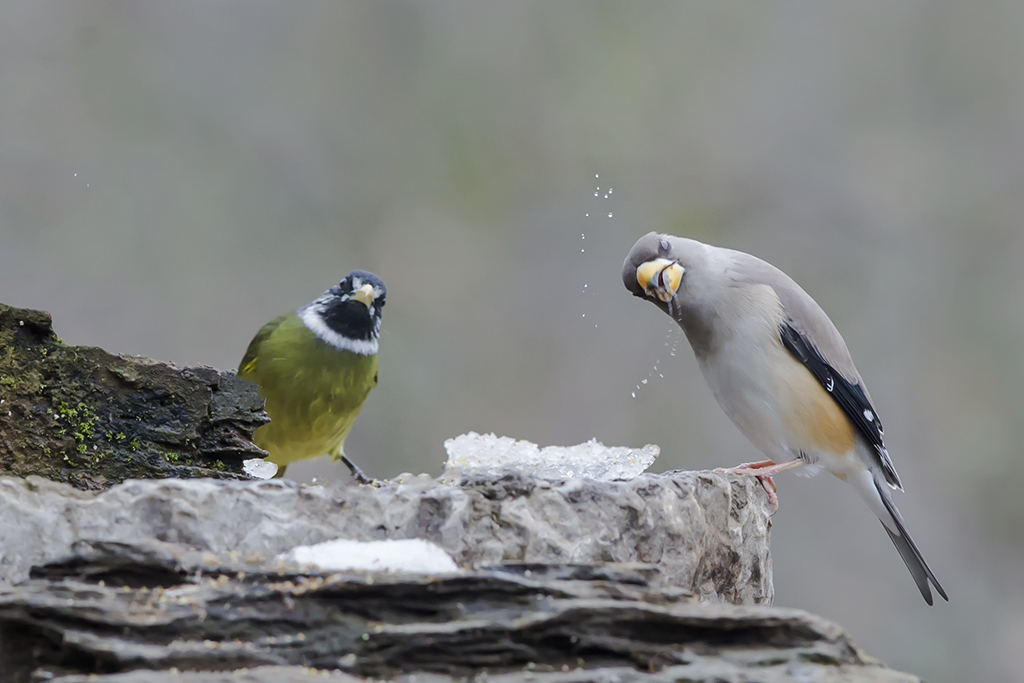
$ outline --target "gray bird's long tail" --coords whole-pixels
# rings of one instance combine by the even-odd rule
[[[934,603],[929,585],[929,580],[941,597],[948,602],[948,597],[907,531],[901,516],[884,484],[875,479],[874,485],[886,511],[896,527],[896,533],[882,520],[883,526],[903,559],[924,599],[929,606]]]

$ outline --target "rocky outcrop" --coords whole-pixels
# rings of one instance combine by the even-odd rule
[[[553,482],[508,473],[497,480],[470,478],[447,485],[425,476],[407,476],[379,486],[306,486],[285,480],[242,482],[202,480],[131,481],[95,495],[40,479],[0,478],[0,581],[15,582],[27,578],[30,567],[54,561],[69,552],[76,540],[138,542],[156,539],[216,553],[234,552],[267,560],[296,546],[340,538],[367,540],[422,537],[444,548],[460,567],[469,568],[512,562],[598,565],[610,562],[639,562],[659,565],[659,583],[688,590],[700,599],[745,604],[771,603],[772,579],[769,549],[770,509],[755,480],[708,472],[675,472],[662,475],[645,474],[628,481],[599,482],[588,480]]]
[[[142,544],[78,543],[68,558],[33,571],[33,578],[0,595],[0,660],[5,680],[46,679],[64,681],[305,681],[328,673],[309,669],[336,670],[329,680],[353,681],[352,676],[446,683],[472,676],[507,681],[638,681],[791,681],[912,682],[918,679],[886,669],[857,649],[837,626],[799,610],[699,603],[690,592],[656,585],[654,566],[610,564],[600,568],[562,565],[507,566],[429,577],[382,574],[311,574],[294,567],[269,567],[241,553],[221,555],[154,541]]]
[[[114,355],[98,348],[63,344],[54,333],[49,313],[0,305],[0,473],[19,476],[38,475],[83,489],[98,490],[131,478],[196,477],[248,478],[242,473],[242,460],[266,455],[250,442],[255,429],[266,421],[263,402],[254,385],[231,374],[200,366],[183,368],[141,357]]]
[[[453,683],[470,678],[508,683],[831,682],[914,682],[916,678],[886,669],[856,648],[838,627],[804,612],[770,607],[773,595],[769,540],[772,510],[754,478],[708,472],[673,472],[614,481],[550,481],[510,472],[468,474],[451,483],[409,474],[376,486],[304,486],[287,480],[242,481],[242,459],[262,455],[250,438],[266,417],[254,385],[211,368],[187,368],[63,344],[53,333],[49,314],[0,305],[0,472],[18,476],[0,476],[0,681],[253,683],[328,680],[352,683],[371,677],[414,683]],[[431,577],[378,573],[331,573],[286,564],[276,558],[292,548],[340,538],[359,540],[425,538],[449,552],[460,570]]]

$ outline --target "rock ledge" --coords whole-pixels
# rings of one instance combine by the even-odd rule
[[[496,480],[474,478],[455,485],[441,483],[424,475],[386,482],[381,486],[305,486],[290,481],[134,480],[99,493],[84,492],[37,477],[0,479],[0,583],[25,580],[31,567],[57,560],[70,552],[75,541],[145,542],[154,539],[217,553],[234,552],[267,560],[296,546],[336,539],[377,540],[392,538],[424,538],[444,548],[462,568],[514,563],[601,565],[610,562],[636,562],[659,565],[659,584],[686,589],[699,599],[744,604],[770,603],[773,595],[769,547],[770,510],[755,480],[713,473],[680,471],[661,475],[646,474],[628,481],[598,482],[586,479],[555,482],[508,474]]]

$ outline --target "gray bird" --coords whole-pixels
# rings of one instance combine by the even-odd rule
[[[697,241],[652,232],[639,239],[626,257],[621,275],[628,291],[657,305],[681,326],[693,350],[702,373],[721,407],[743,434],[769,459],[728,470],[758,476],[773,503],[777,502],[771,475],[803,465],[818,465],[853,486],[881,522],[899,552],[927,604],[933,604],[929,581],[943,599],[949,600],[906,529],[890,490],[904,490],[883,441],[883,428],[864,383],[839,332],[818,304],[786,274],[764,261],[746,253],[707,245]]]

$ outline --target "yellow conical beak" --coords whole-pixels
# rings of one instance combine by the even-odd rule
[[[369,284],[364,284],[351,294],[351,298],[360,302],[367,306],[369,308],[371,306],[374,299],[374,294],[373,287]]]
[[[657,258],[642,264],[638,267],[636,273],[637,281],[641,288],[649,295],[657,296],[660,300],[667,303],[674,297],[679,286],[685,269],[676,262],[661,258]]]

